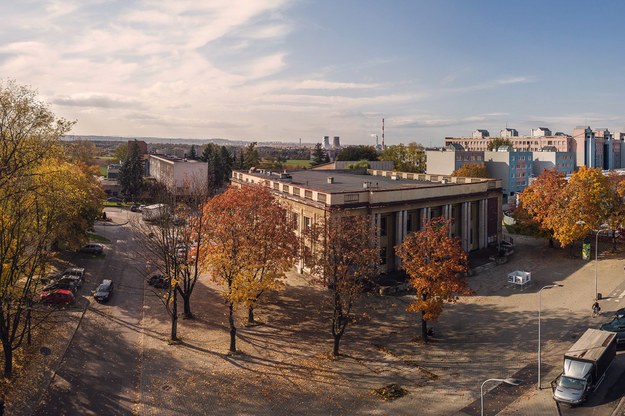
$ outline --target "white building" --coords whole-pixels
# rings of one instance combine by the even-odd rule
[[[192,189],[200,187],[207,188],[208,164],[201,161],[193,160],[172,156],[154,155],[150,155],[149,162],[149,175],[159,182],[163,184],[172,192],[177,195],[186,195],[190,193]]]

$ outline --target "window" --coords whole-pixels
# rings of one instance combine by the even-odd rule
[[[293,195],[299,196],[300,194],[300,188],[294,187],[293,188]]]
[[[305,190],[305,195],[304,193],[305,198],[309,199],[313,199],[313,194],[311,190]]]
[[[280,184],[276,182],[273,183],[273,187],[275,190],[279,190],[279,186]]]
[[[386,247],[382,247],[380,250],[380,264],[382,265],[386,265],[387,263],[387,249]]]
[[[304,216],[304,228],[309,231],[312,225],[312,221],[310,217],[308,217]]]
[[[380,220],[380,236],[386,236],[387,234],[387,218],[385,217],[381,217]]]
[[[291,220],[293,224],[293,228],[294,230],[298,230],[299,228],[299,217],[297,213],[292,213],[291,218]]]
[[[317,201],[320,202],[326,203],[327,198],[326,194],[318,193],[317,196]]]
[[[283,192],[287,192],[288,194],[289,190],[289,186],[287,185],[283,185]]]
[[[354,202],[358,202],[359,200],[359,194],[345,194],[344,197],[344,201],[345,203]]]

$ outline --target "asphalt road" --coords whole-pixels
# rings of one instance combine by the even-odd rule
[[[132,232],[129,226],[96,225],[96,232],[108,238],[112,242],[105,245],[104,256],[77,255],[73,262],[86,269],[86,281],[81,289],[79,302],[85,305],[87,309],[63,360],[57,372],[33,415],[132,415],[139,401],[138,397],[142,350],[141,325],[144,290],[143,276],[140,272],[145,262],[137,260],[131,239]],[[115,285],[112,297],[107,304],[98,304],[90,294],[104,278],[112,279]],[[131,214],[125,211],[106,214],[124,216]]]

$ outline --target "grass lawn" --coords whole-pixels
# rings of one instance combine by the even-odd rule
[[[100,235],[94,233],[88,232],[87,235],[89,241],[92,242],[106,243],[110,243],[110,240]]]
[[[287,160],[285,164],[288,165],[296,166],[304,168],[310,168],[311,166],[310,160]]]

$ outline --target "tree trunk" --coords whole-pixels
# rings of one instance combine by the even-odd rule
[[[234,320],[233,309],[233,302],[229,302],[229,314],[230,336],[230,352],[235,354],[236,350],[236,329]]]
[[[4,377],[8,379],[9,378],[10,378],[12,374],[13,358],[13,354],[12,356],[13,351],[10,344],[4,343],[3,341],[4,359],[5,363],[4,368]]]
[[[254,313],[254,309],[253,306],[249,306],[248,311],[248,323],[251,324],[255,323]]]
[[[424,318],[424,312],[422,311],[421,321],[422,327],[422,340],[427,343],[428,339],[427,322]]]
[[[176,290],[174,290],[172,306],[171,327],[171,341],[178,341],[177,334],[177,322],[178,318],[177,309],[177,294]]]
[[[554,248],[554,241],[552,237],[550,237],[549,240],[549,246],[550,248]]]
[[[334,357],[338,357],[340,355],[339,352],[339,347],[341,336],[340,332],[339,334],[334,335],[333,355]]]
[[[190,302],[190,294],[186,295],[182,294],[181,295],[183,299],[183,315],[184,319],[193,319],[194,317],[191,311]]]

